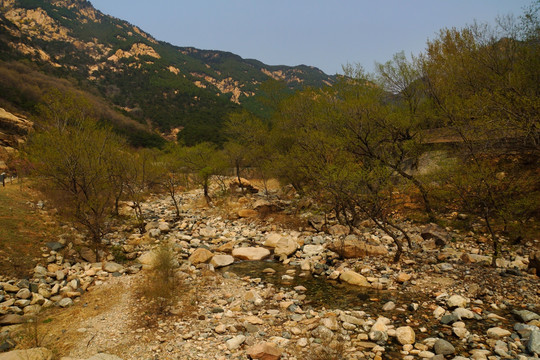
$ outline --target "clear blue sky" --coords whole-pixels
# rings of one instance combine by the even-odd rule
[[[446,27],[460,27],[475,21],[492,23],[497,16],[512,13],[517,16],[523,13],[523,7],[531,4],[532,0],[299,0],[127,0],[90,0],[93,5],[102,12],[130,22],[158,39],[179,46],[191,46],[201,49],[230,51],[245,58],[253,58],[270,65],[297,65],[302,64],[315,66],[329,74],[341,73],[343,63],[360,63],[367,71],[372,71],[376,62],[386,62],[395,53],[403,50],[407,54],[417,54],[424,50],[427,39],[435,37],[439,29]]]

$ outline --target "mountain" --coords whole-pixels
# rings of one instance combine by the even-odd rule
[[[222,139],[219,129],[228,113],[244,108],[262,117],[269,112],[257,99],[261,96],[260,85],[270,79],[283,80],[291,91],[307,86],[316,87],[332,84],[335,79],[316,68],[303,65],[294,67],[284,66],[271,66],[227,52],[175,46],[155,39],[150,35],[128,22],[106,15],[95,9],[89,1],[81,0],[0,0],[0,67],[26,66],[32,71],[56,78],[68,79],[76,88],[100,98],[118,113],[142,125],[149,131],[158,132],[169,139],[177,133],[188,144],[206,140],[219,143]],[[21,109],[20,100],[6,95],[7,86],[0,75],[0,101],[16,106],[19,111],[32,111],[32,105],[27,104]]]

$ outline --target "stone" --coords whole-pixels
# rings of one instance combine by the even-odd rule
[[[218,325],[214,328],[214,331],[219,334],[222,334],[226,332],[226,326],[224,324],[220,324]]]
[[[335,316],[330,316],[322,319],[322,325],[330,329],[331,330],[335,331],[339,330],[339,326],[337,320]]]
[[[466,319],[474,319],[475,315],[474,314],[471,310],[463,308],[457,308],[453,311],[453,315],[455,315],[459,320]]]
[[[396,329],[396,335],[398,342],[402,345],[410,344],[414,344],[415,342],[415,333],[413,329],[409,326],[404,326]]]
[[[420,357],[422,359],[432,359],[435,355],[435,354],[429,351],[425,350],[418,353],[418,357]]]
[[[157,257],[157,255],[155,251],[149,251],[142,253],[137,259],[137,261],[143,265],[143,269],[152,269],[155,265]]]
[[[503,329],[499,327],[494,327],[487,330],[487,336],[490,338],[494,339],[498,339],[512,335],[511,334],[511,332],[507,330]]]
[[[265,247],[269,247],[274,248],[276,247],[279,241],[282,237],[279,233],[270,233],[266,235],[265,240],[263,244]]]
[[[25,322],[24,318],[20,315],[12,314],[6,314],[8,315],[1,316],[0,319],[0,326],[13,325],[17,324],[21,324]]]
[[[280,359],[282,351],[278,348],[275,344],[267,342],[262,342],[264,343],[259,343],[254,345],[247,349],[246,353],[253,359],[266,360],[276,360]]]
[[[381,245],[370,245],[365,242],[360,240],[354,235],[350,235],[345,238],[340,240],[336,240],[329,244],[329,249],[335,252],[341,256],[345,258],[357,258],[367,256],[384,256],[388,254],[388,251],[385,246]]]
[[[20,289],[19,287],[8,283],[4,283],[0,284],[2,285],[4,291],[13,293],[17,293]]]
[[[65,245],[59,242],[47,242],[46,245],[50,250],[54,251],[58,251],[65,247]]]
[[[210,238],[215,237],[216,235],[216,229],[212,228],[214,227],[207,226],[200,229],[199,230],[199,235],[203,237]]]
[[[80,255],[82,259],[86,261],[91,263],[95,263],[97,260],[95,251],[87,247],[82,247],[79,252]]]
[[[469,301],[465,298],[459,295],[453,295],[449,298],[448,298],[446,302],[448,307],[450,308],[454,308],[459,307],[464,308],[467,304]]]
[[[540,355],[540,330],[532,330],[531,334],[527,343],[527,349],[531,354],[535,354]]]
[[[395,303],[393,301],[389,301],[383,305],[382,310],[385,311],[391,311],[395,309],[396,307]]]
[[[189,256],[188,261],[189,261],[194,265],[198,264],[205,263],[211,259],[214,255],[210,250],[203,248],[198,248]]]
[[[214,255],[209,263],[215,267],[213,268],[218,268],[230,265],[230,264],[234,263],[234,259],[233,256],[229,255]]]
[[[229,350],[233,350],[239,348],[246,339],[246,336],[242,335],[238,335],[226,341],[226,345]]]
[[[25,288],[21,289],[17,292],[16,297],[19,299],[27,299],[31,297],[31,293],[29,289]]]
[[[459,319],[456,315],[452,314],[448,314],[441,317],[440,322],[445,325],[448,325],[453,323],[459,320]]]
[[[124,270],[124,267],[121,265],[117,263],[113,262],[105,262],[102,269],[110,273],[120,272]]]
[[[40,346],[39,348],[35,348],[24,350],[15,350],[0,354],[0,360],[22,360],[20,359],[29,360],[49,360],[53,359],[53,353],[49,350]]]
[[[294,253],[298,248],[298,243],[293,239],[289,237],[282,237],[277,243],[275,248],[274,250],[274,254],[278,256],[284,256],[286,257]]]
[[[170,231],[170,225],[166,222],[159,222],[158,227],[158,228],[162,233],[166,233]]]
[[[304,254],[305,254],[308,256],[314,256],[319,255],[324,251],[324,247],[321,245],[304,245],[303,250]]]
[[[514,314],[522,321],[526,323],[533,320],[538,320],[540,319],[540,315],[528,310],[513,310],[513,314]]]
[[[355,272],[351,270],[345,270],[347,271],[342,272],[340,276],[341,280],[352,285],[368,287],[370,286],[370,284],[364,276]]]
[[[330,227],[328,230],[329,233],[334,236],[345,236],[349,234],[350,230],[348,226],[341,225],[337,224]]]
[[[449,355],[454,354],[456,350],[454,346],[449,342],[445,340],[441,339],[437,339],[434,344],[434,350],[437,355]]]
[[[73,305],[74,303],[72,299],[68,297],[61,299],[58,303],[59,306],[64,308]]]
[[[411,275],[403,272],[400,272],[396,278],[396,281],[400,283],[403,283],[409,281],[412,277]]]
[[[242,247],[240,248],[235,248],[232,252],[232,256],[239,259],[244,260],[261,260],[269,256],[270,252],[268,249],[260,247]]]
[[[40,278],[48,276],[47,275],[47,269],[44,267],[40,265],[37,265],[34,269],[34,275],[36,278]]]

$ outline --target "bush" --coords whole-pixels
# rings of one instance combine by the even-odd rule
[[[176,270],[178,263],[172,250],[169,245],[162,245],[155,250],[154,267],[148,274],[141,285],[138,296],[143,298],[144,309],[141,313],[143,317],[144,324],[148,327],[153,326],[156,322],[158,317],[169,314],[172,306],[178,301],[181,288],[180,280],[176,274]]]

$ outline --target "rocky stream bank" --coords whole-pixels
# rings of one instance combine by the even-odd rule
[[[432,224],[419,226],[405,221],[402,225],[412,237],[414,246],[406,252],[399,263],[391,263],[394,247],[393,240],[367,222],[352,234],[347,227],[330,224],[325,232],[317,231],[317,216],[310,217],[311,226],[287,230],[267,216],[264,221],[257,217],[262,208],[287,207],[282,201],[278,205],[258,195],[248,196],[226,205],[227,211],[198,207],[202,195],[195,191],[183,195],[183,215],[176,221],[169,201],[163,197],[152,198],[143,206],[149,222],[143,235],[127,224],[106,238],[112,252],[101,254],[104,261],[99,262],[80,236],[64,236],[44,247],[43,261],[28,279],[0,279],[0,350],[0,359],[192,359],[316,359],[534,359],[540,357],[540,279],[533,273],[538,260],[538,242],[506,250],[496,269],[490,267],[489,246],[484,234],[444,229]],[[182,280],[180,301],[163,317],[145,323],[145,298],[136,290],[155,261],[155,247],[164,243],[170,244],[178,262],[177,276]],[[27,320],[39,318],[39,331],[46,334],[40,348],[28,352],[23,329]]]

